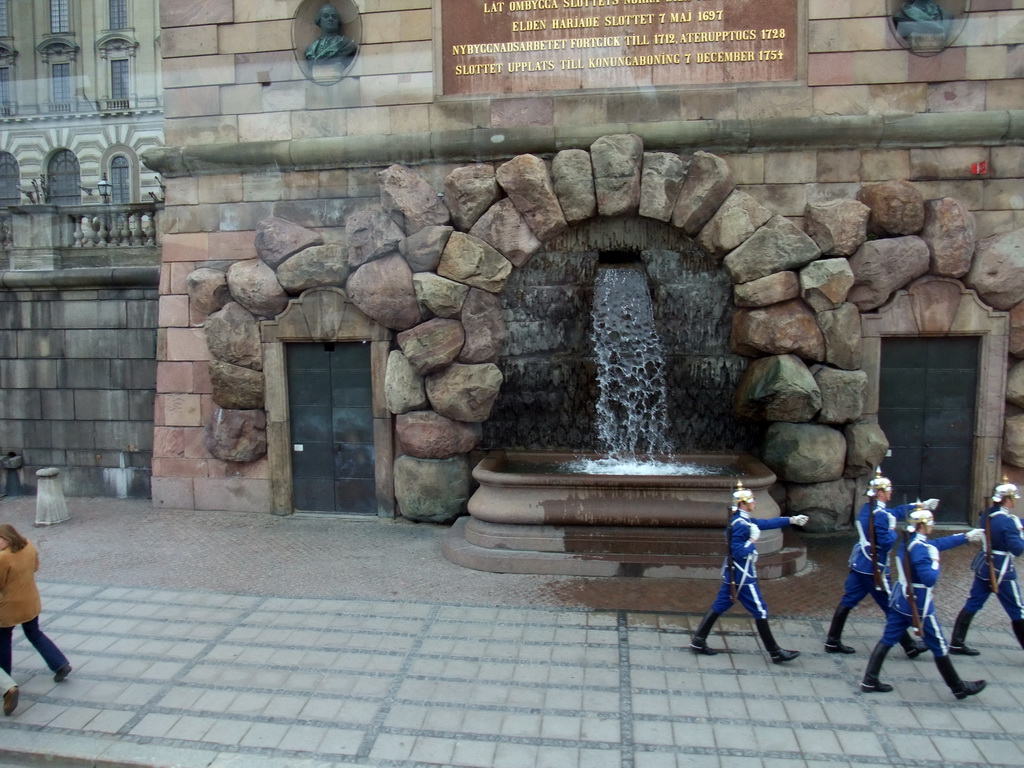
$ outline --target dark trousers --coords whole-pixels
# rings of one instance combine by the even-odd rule
[[[731,608],[737,599],[754,619],[768,619],[768,610],[756,578],[737,588],[736,600],[732,599],[731,586],[728,582],[722,583],[718,596],[710,609],[716,613],[723,614]]]
[[[42,631],[39,626],[39,619],[37,617],[21,625],[25,636],[42,657],[51,671],[55,672],[68,663],[67,659],[57,647]],[[12,639],[13,627],[0,627],[0,666],[6,673],[11,674],[12,664]]]
[[[1011,620],[1019,620],[1024,619],[1024,603],[1016,577],[1015,572],[1010,572],[1000,581],[997,596],[1004,609]],[[992,593],[990,587],[990,580],[981,578],[975,575],[969,597],[964,607],[965,610],[971,613],[978,613]]]
[[[934,658],[940,658],[949,654],[949,648],[934,613],[930,613],[921,617],[924,644],[932,651]],[[884,645],[891,647],[898,643],[912,625],[912,618],[893,609],[889,612],[884,632],[880,642]]]
[[[882,582],[885,588],[883,591],[875,588],[873,575],[861,573],[851,569],[846,580],[844,594],[840,601],[841,604],[851,609],[856,607],[869,594],[887,615],[890,609],[889,604],[889,586],[886,577],[882,575]]]

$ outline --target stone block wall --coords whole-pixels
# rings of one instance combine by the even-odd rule
[[[758,154],[720,153],[732,169],[738,185],[773,211],[799,222],[807,204],[854,196],[862,185],[902,179],[912,181],[926,199],[956,197],[975,214],[978,239],[1024,227],[1024,199],[1021,195],[1020,179],[1024,174],[1024,146],[960,146],[943,148],[914,148],[781,151]],[[976,163],[986,163],[988,171],[982,178],[973,174],[971,168]]]
[[[255,240],[257,223],[274,215],[315,230],[329,243],[348,244],[344,220],[354,212],[380,205],[379,167],[324,170],[261,171],[169,179],[160,298],[160,338],[152,484],[154,504],[165,507],[270,512],[270,466],[266,459],[240,465],[211,458],[203,445],[203,433],[213,406],[202,324],[207,317],[190,305],[185,278],[204,265],[224,269],[233,262],[256,258]],[[1017,147],[983,147],[942,149],[816,150],[754,154],[722,154],[734,175],[738,188],[801,227],[807,204],[856,196],[862,186],[907,176],[926,199],[954,196],[975,214],[977,240],[1024,227],[1024,209],[1011,192],[1024,164],[1024,149]],[[430,163],[416,168],[438,192],[444,190],[444,179],[459,163]],[[958,170],[966,161],[988,160],[990,178],[978,180]]]
[[[62,484],[67,495],[148,498],[150,493],[158,293],[155,286],[130,288],[19,289],[0,292],[0,382],[5,394],[0,400],[0,454],[14,453],[24,457],[24,466],[17,471],[25,493],[36,487],[35,470],[51,466],[60,468]]]
[[[345,78],[331,86],[318,85],[301,76],[291,37],[302,0],[178,0],[162,5],[167,153],[148,160],[167,180],[160,310],[153,492],[156,505],[269,511],[267,461],[236,465],[211,459],[202,446],[203,423],[213,408],[202,325],[206,317],[189,304],[185,278],[199,266],[225,268],[233,262],[256,258],[254,239],[259,221],[276,216],[315,230],[329,243],[347,244],[345,221],[355,212],[380,204],[378,172],[395,162],[410,165],[440,194],[451,170],[475,161],[498,164],[518,154],[534,153],[548,160],[560,149],[586,148],[601,134],[639,133],[649,149],[686,153],[705,148],[725,159],[740,190],[802,227],[807,204],[854,197],[864,185],[899,179],[909,179],[926,199],[954,197],[974,214],[978,240],[1024,227],[1024,150],[1021,146],[1021,107],[1024,103],[1024,8],[1019,0],[977,0],[962,33],[949,50],[931,58],[912,56],[889,33],[886,0],[808,0],[803,32],[804,53],[797,82],[693,87],[445,98],[440,92],[434,4],[423,0],[361,0],[361,51]],[[994,128],[983,137],[975,130],[979,117]]]
[[[947,113],[1017,109],[1024,101],[1024,62],[1018,48],[1024,41],[1024,10],[1016,0],[976,1],[962,32],[947,51],[932,57],[913,56],[889,32],[886,0],[855,2],[809,1],[803,40],[807,55],[802,79],[792,83],[756,84],[718,84],[674,90],[620,91],[443,99],[436,70],[432,4],[424,0],[368,0],[361,2],[362,48],[347,76],[332,86],[317,85],[303,78],[292,48],[293,21],[301,0],[266,0],[240,4],[222,0],[179,0],[162,8],[166,132],[167,145],[277,141],[328,136],[376,136],[482,128],[540,127],[691,120],[795,118],[836,115]]]

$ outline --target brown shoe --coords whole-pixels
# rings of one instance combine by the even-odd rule
[[[9,716],[14,712],[17,707],[19,699],[19,691],[17,686],[14,686],[4,693],[3,699],[4,703],[3,709],[5,716]]]

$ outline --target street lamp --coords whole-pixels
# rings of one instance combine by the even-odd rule
[[[113,234],[111,231],[111,219],[109,211],[109,207],[111,200],[112,185],[108,180],[106,174],[104,173],[97,185],[97,189],[102,199],[105,208],[100,235],[100,238],[106,242],[113,238]]]
[[[105,172],[97,185],[97,189],[104,203],[109,205],[112,189],[112,185],[108,180]]]

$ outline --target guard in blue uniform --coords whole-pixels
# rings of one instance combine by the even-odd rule
[[[871,595],[883,612],[888,613],[890,596],[889,573],[889,554],[897,539],[896,524],[915,509],[915,505],[902,505],[889,509],[886,505],[891,500],[892,482],[876,469],[876,475],[869,483],[866,493],[870,500],[860,509],[855,525],[859,541],[854,545],[849,560],[849,570],[844,593],[834,613],[825,643],[825,652],[852,654],[856,649],[842,643],[842,633],[849,614],[867,595]],[[898,640],[908,657],[915,658],[927,649],[924,644],[905,635]],[[929,499],[921,504],[933,511],[938,505],[938,499]]]
[[[1024,604],[1016,577],[1014,558],[1024,553],[1024,536],[1020,519],[1011,512],[1020,496],[1017,486],[1004,477],[1003,482],[995,487],[992,497],[994,504],[982,516],[980,527],[984,532],[983,551],[979,552],[972,565],[975,575],[969,597],[956,619],[950,642],[950,653],[971,656],[979,655],[979,651],[966,645],[965,640],[972,619],[994,591],[1008,616],[1015,635],[1020,645],[1024,648]]]
[[[756,506],[753,493],[738,483],[733,496],[732,515],[725,533],[729,552],[722,567],[722,585],[716,600],[701,622],[691,641],[690,648],[696,654],[715,655],[718,651],[707,646],[707,637],[717,618],[739,601],[753,617],[760,637],[773,662],[782,663],[796,658],[800,652],[781,648],[774,639],[768,621],[768,610],[758,584],[756,569],[757,552],[756,545],[762,529],[782,528],[791,525],[804,525],[808,519],[805,515],[759,519],[751,518]]]
[[[863,692],[890,692],[893,686],[879,681],[879,674],[886,655],[891,648],[910,627],[923,634],[925,643],[932,652],[941,675],[958,700],[979,693],[986,685],[984,680],[964,682],[954,669],[947,645],[936,617],[932,591],[940,575],[939,552],[961,545],[969,541],[979,543],[983,536],[983,531],[977,529],[932,540],[928,538],[935,522],[931,510],[922,508],[910,513],[909,537],[901,542],[896,557],[898,581],[892,595],[884,633],[872,652],[861,685]]]

